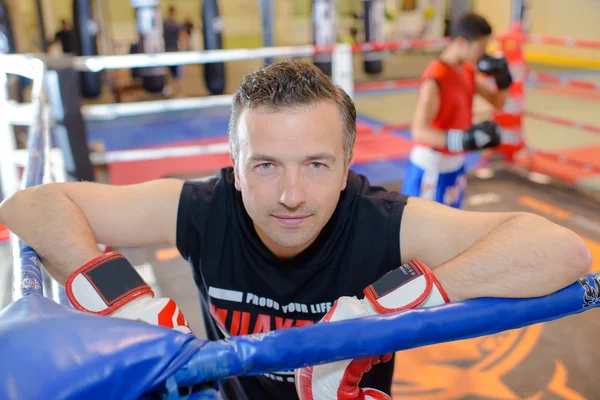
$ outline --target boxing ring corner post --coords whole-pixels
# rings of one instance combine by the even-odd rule
[[[12,165],[2,163],[2,185],[5,199],[11,196],[19,189],[25,189],[51,181],[50,154],[50,112],[47,103],[46,80],[48,69],[43,59],[29,55],[0,55],[0,70],[1,82],[0,106],[3,111],[0,117],[1,153]],[[13,260],[12,275],[13,279],[12,302],[26,295],[35,295],[44,296],[44,287],[54,300],[61,304],[66,304],[64,292],[55,281],[51,279],[42,266],[39,256],[20,239],[11,233],[9,238]],[[18,104],[8,100],[7,74],[25,77],[32,80],[31,104]],[[12,125],[27,125],[27,150],[22,177],[17,170],[18,158]],[[32,114],[24,119],[24,109]]]

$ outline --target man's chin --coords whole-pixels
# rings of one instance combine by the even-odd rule
[[[315,239],[317,235],[312,235],[304,229],[300,230],[283,230],[279,229],[276,231],[269,235],[270,240],[277,244],[277,245],[290,250],[297,248],[305,248],[309,246]]]
[[[300,247],[306,246],[314,241],[312,238],[306,238],[303,234],[303,237],[289,237],[293,235],[276,235],[275,237],[271,237],[271,239],[280,246],[291,249],[295,248]]]
[[[308,229],[308,226],[297,227],[293,228],[283,227],[279,224],[269,224],[263,227],[254,225],[260,238],[266,246],[268,248],[275,253],[280,253],[285,254],[284,257],[292,257],[310,246],[314,241],[318,235],[318,231],[314,233],[314,229]]]

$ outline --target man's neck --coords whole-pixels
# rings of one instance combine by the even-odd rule
[[[458,54],[458,49],[456,49],[452,43],[447,48],[443,50],[439,57],[441,61],[453,67],[458,67],[462,65],[462,61]]]

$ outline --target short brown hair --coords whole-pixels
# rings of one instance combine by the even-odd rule
[[[238,119],[245,108],[252,109],[263,108],[269,111],[276,111],[298,107],[313,105],[320,101],[332,101],[336,103],[344,124],[345,138],[344,142],[345,152],[345,161],[348,162],[353,150],[356,134],[356,111],[353,101],[344,90],[334,84],[329,77],[313,64],[292,59],[269,65],[245,76],[233,97],[231,112],[228,130],[229,144],[232,157],[237,159],[239,148],[237,133]]]
[[[452,23],[451,33],[453,38],[461,37],[469,41],[473,41],[483,37],[490,36],[492,33],[492,28],[486,19],[482,16],[471,12],[463,14]]]

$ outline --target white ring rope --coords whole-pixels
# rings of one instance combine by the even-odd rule
[[[75,70],[97,72],[107,69],[142,68],[147,67],[155,67],[175,65],[201,64],[266,58],[271,57],[297,57],[312,56],[317,52],[315,46],[311,45],[299,46],[277,47],[251,49],[213,50],[146,54],[134,54],[126,55],[75,57],[73,61]]]
[[[233,95],[215,95],[207,97],[190,98],[182,99],[170,99],[158,101],[152,101],[129,103],[109,104],[87,105],[80,107],[85,120],[109,120],[123,117],[145,115],[170,111],[176,111],[195,110],[216,107],[228,107],[232,104]]]
[[[151,149],[120,150],[116,151],[110,151],[103,153],[91,153],[90,158],[93,165],[99,165],[110,164],[120,162],[127,162],[144,161],[195,156],[215,154],[229,154],[229,146],[227,142],[214,143],[214,144],[179,147],[171,147]]]
[[[237,60],[258,59],[269,57],[294,57],[309,56],[318,53],[317,48],[312,46],[275,47],[256,49],[218,50],[195,52],[140,54],[112,56],[74,57],[75,67],[98,71],[104,69],[112,69],[134,67],[146,67],[172,65],[218,62]],[[108,120],[120,117],[168,111],[186,110],[231,105],[232,95],[221,95],[203,98],[175,99],[137,103],[89,105],[82,107],[82,113],[86,119]],[[347,44],[339,44],[332,47],[332,78],[333,82],[347,92],[350,97],[354,95],[352,48]]]

